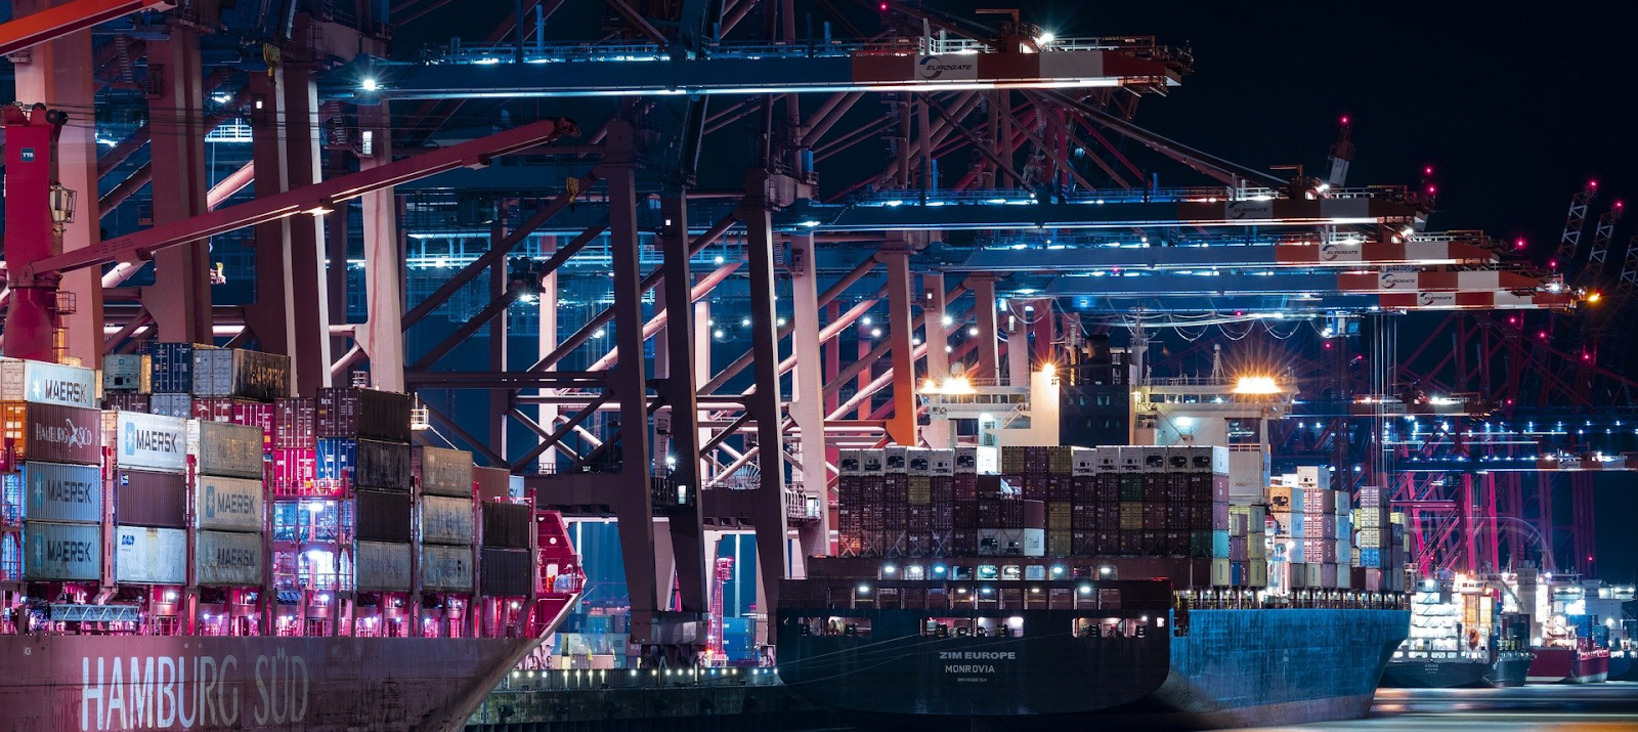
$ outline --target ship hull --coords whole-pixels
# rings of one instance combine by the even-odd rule
[[[1448,688],[1483,687],[1504,688],[1524,685],[1531,660],[1529,654],[1504,654],[1494,662],[1466,661],[1398,660],[1389,663],[1383,675],[1382,686],[1398,688]]]
[[[892,724],[932,727],[975,722],[997,724],[1029,716],[1032,728],[1076,726],[1093,716],[1131,726],[1217,727],[1298,723],[1364,717],[1387,661],[1408,632],[1408,612],[1393,610],[1312,609],[1194,610],[1187,613],[1187,634],[1174,634],[1176,617],[1167,612],[1167,624],[1138,639],[1073,638],[1066,632],[1075,618],[1089,613],[1066,610],[1024,613],[1024,627],[1048,629],[1024,639],[881,637],[880,632],[855,648],[842,647],[849,639],[796,637],[788,626],[780,629],[780,677],[788,684],[817,703],[836,708],[872,728]],[[992,648],[1015,654],[991,662],[966,660],[966,652],[989,653]],[[906,615],[910,627],[928,611],[878,611],[875,623],[895,613]],[[940,653],[963,653],[956,661]]]
[[[1535,658],[1528,669],[1528,683],[1600,683],[1606,681],[1609,675],[1609,653],[1603,650],[1583,651],[1561,648],[1533,648]]]
[[[195,637],[185,636],[0,636],[0,658],[10,682],[0,685],[0,730],[251,730],[296,729],[313,732],[384,732],[449,730],[461,728],[470,712],[516,663],[539,643],[539,638]]]

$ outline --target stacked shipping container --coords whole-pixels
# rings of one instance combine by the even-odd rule
[[[1304,466],[1296,473],[1275,478],[1269,489],[1270,521],[1275,530],[1270,539],[1271,587],[1281,592],[1300,589],[1350,589],[1370,591],[1403,591],[1405,554],[1388,551],[1388,543],[1393,536],[1392,517],[1379,488],[1365,487],[1358,490],[1358,501],[1371,507],[1349,510],[1354,503],[1347,492],[1330,490],[1332,472],[1324,466]]]
[[[5,500],[0,512],[0,580],[98,581],[103,578],[102,493],[100,482],[101,433],[96,405],[96,373],[92,369],[0,358],[0,433],[4,436],[0,464],[21,469],[1,477],[0,497]]]
[[[1212,560],[1214,585],[1258,586],[1267,579],[1260,517],[1241,521],[1241,532],[1231,537],[1226,451],[1221,448],[1124,446],[1095,448],[1051,447],[962,448],[938,450],[893,447],[877,450],[845,450],[841,453],[838,508],[839,551],[843,556],[926,557],[952,556],[1167,557]]]

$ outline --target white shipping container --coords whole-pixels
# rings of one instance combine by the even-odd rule
[[[124,411],[119,411],[115,418],[113,439],[104,444],[114,444],[116,451],[117,467],[147,469],[168,472],[179,472],[186,468],[186,420],[178,418]]]
[[[195,510],[198,529],[237,531],[260,533],[265,525],[263,483],[259,480],[201,475],[196,477]]]
[[[409,591],[411,582],[411,544],[361,541],[357,545],[355,558],[356,586],[359,591]]]
[[[930,466],[931,476],[953,476],[955,472],[955,449],[933,449],[929,451],[931,456]]]
[[[908,474],[912,476],[928,477],[932,475],[932,456],[930,450],[921,448],[907,448],[905,457]]]
[[[151,389],[151,378],[150,357],[146,354],[106,354],[103,359],[103,370],[102,383],[105,392],[122,392],[149,393]]]
[[[1046,550],[1045,529],[1023,529],[1023,556],[1040,557],[1045,556]]]
[[[1098,454],[1096,448],[1071,447],[1071,475],[1076,476],[1090,476],[1098,473]]]
[[[838,464],[838,474],[845,476],[856,476],[863,475],[863,465],[862,450],[856,449],[843,449],[839,451]]]
[[[102,482],[99,466],[35,462],[23,464],[24,519],[35,520],[86,523],[98,523],[102,520],[103,500]]]
[[[122,526],[117,526],[116,531],[115,556],[115,577],[117,582],[135,584],[180,585],[186,583],[186,530]]]
[[[208,421],[188,420],[188,451],[197,458],[196,469],[199,474],[252,478],[262,478],[264,467],[264,433],[260,427]]]
[[[88,408],[98,408],[100,399],[96,371],[92,369],[38,361],[0,358],[0,401],[21,401]]]
[[[420,570],[422,589],[431,592],[472,592],[474,583],[473,552],[471,547],[426,545],[421,548]]]
[[[261,535],[234,532],[200,531],[196,535],[196,548],[195,552],[197,581],[201,585],[230,586],[260,586],[262,582],[263,545]]]
[[[884,468],[886,473],[899,474],[908,474],[908,448],[904,446],[891,445],[884,448]]]
[[[102,553],[101,526],[95,525],[28,521],[24,525],[24,541],[23,572],[24,579],[32,581],[96,581],[100,579]]]
[[[423,542],[435,544],[472,545],[474,538],[474,507],[471,499],[430,496],[423,496],[420,506],[421,538]]]
[[[416,458],[418,464],[421,489],[423,493],[457,497],[469,498],[473,495],[474,469],[471,452],[424,446],[417,448]]]
[[[975,447],[976,473],[984,475],[994,475],[1000,473],[1000,451],[998,447],[985,445]]]

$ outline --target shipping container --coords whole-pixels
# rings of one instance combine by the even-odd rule
[[[96,581],[100,579],[102,554],[101,527],[97,525],[30,521],[25,523],[23,531],[24,542],[23,579],[30,581]]]
[[[268,473],[269,488],[277,495],[297,495],[307,493],[313,488],[316,477],[316,451],[312,448],[274,448],[270,454]]]
[[[140,394],[151,393],[150,358],[147,354],[106,354],[103,358],[103,371],[102,380],[105,398],[116,392]]]
[[[146,413],[151,410],[151,396],[147,394],[120,392],[105,392],[103,403],[105,409]]]
[[[408,592],[411,586],[411,545],[407,543],[393,543],[373,541],[358,541],[355,555],[356,587],[361,591]]]
[[[192,395],[184,393],[155,393],[150,396],[151,413],[158,415],[183,419],[192,419]]]
[[[260,428],[226,423],[189,421],[188,426],[188,446],[190,453],[196,456],[196,469],[199,474],[261,479],[264,473],[263,435]]]
[[[346,482],[350,487],[407,492],[412,488],[412,464],[410,445],[366,439],[350,439],[322,437],[317,441],[315,478],[322,481]]]
[[[403,493],[368,490],[361,490],[356,493],[357,537],[364,540],[400,543],[410,541],[413,517],[411,500],[408,494]]]
[[[182,471],[186,468],[187,446],[187,427],[185,419],[120,411],[104,423],[107,437],[113,444],[117,466],[123,468],[140,468],[161,471]]]
[[[482,523],[482,542],[485,547],[525,549],[529,547],[530,534],[533,529],[533,508],[527,505],[486,501],[481,503]]]
[[[9,454],[0,455],[0,463],[14,468],[26,460],[81,464],[101,464],[101,413],[98,409],[9,401],[0,403],[0,436],[9,448]]]
[[[181,529],[186,527],[186,485],[184,476],[179,473],[165,473],[119,469],[114,472],[113,483],[116,523],[137,526]]]
[[[154,342],[149,344],[151,384],[155,393],[189,394],[192,390],[193,380],[194,351],[214,348],[212,346],[177,342]]]
[[[481,593],[486,596],[521,597],[529,594],[533,578],[534,568],[529,551],[520,549],[498,549],[485,547],[481,553]]]
[[[474,489],[474,467],[471,452],[427,446],[415,448],[413,459],[415,473],[419,478],[422,494],[470,498]]]
[[[193,352],[193,380],[190,391],[195,397],[239,397],[266,402],[290,395],[290,360],[288,356],[238,349],[200,349]]]
[[[186,583],[187,537],[186,531],[181,529],[122,526],[116,526],[115,555],[115,580],[123,584],[181,585]]]
[[[319,390],[316,402],[316,436],[322,438],[364,438],[407,443],[411,438],[410,423],[412,399],[409,395],[368,389],[350,388],[324,388]]]
[[[79,465],[37,462],[24,463],[22,470],[24,508],[22,517],[28,520],[79,523],[101,523],[103,508],[103,489],[100,470],[96,465]]]
[[[420,506],[421,541],[433,544],[472,545],[474,538],[474,508],[472,499],[434,496],[423,496]]]
[[[0,358],[0,401],[24,401],[39,404],[50,404],[70,407],[97,408],[99,398],[97,377],[94,369],[38,361]]]
[[[477,500],[484,501],[504,501],[514,497],[512,493],[512,477],[507,470],[502,468],[474,467],[473,474]]]
[[[473,567],[473,549],[469,546],[448,546],[426,545],[421,547],[420,563],[419,567],[423,591],[469,593],[473,591],[474,576]]]
[[[198,531],[195,536],[195,571],[198,584],[205,586],[230,586],[243,587],[260,586],[263,582],[262,574],[263,556],[262,537],[258,534],[210,531]]]
[[[289,397],[277,399],[274,406],[274,447],[281,449],[313,449],[316,438],[316,403],[312,398]]]
[[[260,480],[201,475],[196,477],[195,511],[198,528],[204,529],[261,533],[265,525],[264,488]]]

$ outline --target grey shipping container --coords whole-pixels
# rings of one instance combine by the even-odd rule
[[[150,358],[147,354],[106,354],[103,359],[103,387],[105,392],[120,392],[146,394],[151,393]]]
[[[100,469],[96,466],[37,462],[24,463],[22,471],[24,498],[24,519],[35,520],[82,523],[98,523],[102,520],[103,493]]]
[[[319,390],[316,401],[316,428],[318,437],[352,438],[357,437],[407,443],[411,438],[410,424],[411,398],[405,394],[358,388],[324,388]]]
[[[533,566],[529,550],[483,548],[481,555],[481,593],[487,596],[525,596],[529,593],[533,576]]]
[[[421,541],[430,544],[472,545],[474,537],[473,525],[475,519],[472,499],[432,496],[422,496],[420,508]]]
[[[187,535],[185,530],[126,526],[117,526],[115,545],[115,580],[120,583],[170,585],[180,585],[186,582]]]
[[[259,480],[202,475],[196,477],[195,513],[199,529],[204,529],[261,533],[266,522],[263,483]]]
[[[529,538],[533,525],[533,508],[526,505],[486,501],[481,504],[482,509],[483,545],[487,547],[525,549],[529,548]]]
[[[257,587],[262,584],[262,537],[256,534],[210,531],[199,531],[196,535],[196,575],[199,585]]]
[[[189,421],[189,451],[197,457],[196,469],[199,474],[249,478],[261,478],[264,473],[264,435],[260,427],[208,421]]]
[[[409,591],[411,582],[411,545],[407,543],[394,543],[370,541],[358,541],[355,557],[356,586],[359,591]]]
[[[24,524],[23,578],[30,581],[96,581],[100,579],[102,554],[101,527],[97,525],[30,521]]]
[[[190,394],[184,393],[153,393],[150,400],[150,409],[152,414],[183,419],[191,418],[192,406],[192,398]]]
[[[432,592],[455,592],[472,593],[474,580],[473,563],[473,550],[469,547],[426,545],[421,548],[420,569],[422,590]]]
[[[361,540],[393,542],[407,542],[411,540],[412,517],[411,500],[409,494],[368,490],[356,491],[357,537]]]
[[[186,500],[186,484],[183,474],[127,470],[117,470],[114,475],[113,486],[115,505],[115,523],[147,527],[185,528]]]
[[[200,349],[193,352],[193,380],[191,394],[201,397],[237,397],[266,402],[290,395],[290,359],[286,356],[240,349],[225,349]]]
[[[415,473],[419,478],[422,494],[428,494],[470,498],[473,493],[474,469],[471,452],[424,446],[414,449]]]

